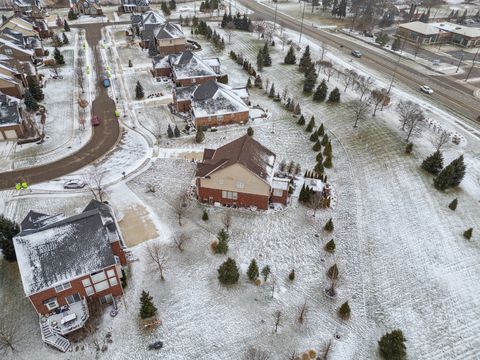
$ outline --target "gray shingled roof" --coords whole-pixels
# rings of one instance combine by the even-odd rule
[[[205,83],[197,87],[197,88],[193,94],[193,99],[196,101],[200,101],[212,98],[215,94],[219,88],[218,83],[212,80],[210,80]]]
[[[7,95],[0,93],[0,126],[3,125],[19,124],[21,121],[18,110],[18,103],[9,99]]]
[[[35,212],[30,212],[22,223],[22,230],[14,239],[17,258],[25,293],[29,295],[71,280],[83,275],[89,274],[115,264],[115,259],[111,247],[111,241],[119,239],[119,235],[109,206],[96,202],[91,202],[82,213],[66,218],[58,216],[54,217]]]

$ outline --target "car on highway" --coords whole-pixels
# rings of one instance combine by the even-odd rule
[[[351,55],[353,55],[355,57],[360,58],[362,57],[362,53],[361,52],[357,50],[353,50],[351,53]]]
[[[97,116],[93,116],[91,120],[91,124],[94,126],[96,126],[100,125],[100,118]]]
[[[86,186],[85,182],[79,179],[73,179],[65,182],[63,187],[65,188],[63,189],[80,189]]]
[[[427,94],[433,94],[433,88],[432,90],[429,86],[425,85],[422,85],[420,88],[421,91]]]

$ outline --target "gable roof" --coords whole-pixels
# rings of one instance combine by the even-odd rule
[[[165,23],[159,26],[155,33],[155,38],[160,40],[165,39],[183,38],[185,36],[180,25],[168,22]]]
[[[186,51],[179,55],[174,55],[170,57],[175,78],[176,80],[182,79],[186,79],[202,77],[208,77],[217,76],[217,73],[202,59],[191,51]]]
[[[12,101],[9,96],[8,96],[0,92],[0,126],[16,124],[22,123],[18,109],[18,101]]]
[[[2,38],[0,38],[0,45],[3,45],[10,48],[14,49],[27,55],[32,56],[34,55],[34,52],[32,50],[23,48],[23,47],[17,45],[12,42]]]
[[[119,233],[113,219],[112,210],[108,205],[91,202],[81,213],[67,218],[60,215],[52,216],[32,211],[27,216],[22,222],[21,232],[13,239],[24,289],[27,296],[40,291],[94,272],[116,263],[110,243],[115,240],[119,240]]]
[[[196,174],[197,177],[205,177],[215,172],[235,164],[240,164],[269,184],[271,184],[274,172],[275,154],[248,135],[245,135],[237,139],[220,147],[216,150],[206,149],[204,153],[204,157],[201,163],[198,162]]]
[[[165,23],[167,20],[158,12],[153,10],[149,10],[141,15],[142,17],[142,21],[143,25],[148,24],[160,24],[158,25]]]

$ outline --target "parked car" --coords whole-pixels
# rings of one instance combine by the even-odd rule
[[[433,94],[433,88],[432,90],[429,86],[425,85],[422,85],[420,88],[421,91],[428,94]]]
[[[85,187],[85,182],[79,179],[71,179],[73,180],[69,180],[64,183],[64,189],[80,189],[84,187]]]
[[[109,77],[104,76],[103,79],[103,86],[106,88],[110,87],[111,84],[109,79],[107,78]]]
[[[100,118],[97,116],[93,116],[91,120],[91,124],[94,126],[96,126],[100,125]]]
[[[353,55],[355,57],[360,58],[362,57],[362,53],[361,52],[357,50],[353,50],[351,53],[351,55]]]
[[[163,343],[162,341],[158,341],[148,345],[148,349],[151,350],[158,350],[162,348],[163,347]]]

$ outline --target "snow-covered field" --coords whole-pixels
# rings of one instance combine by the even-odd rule
[[[319,211],[316,217],[294,199],[292,205],[281,211],[270,212],[234,211],[229,256],[236,259],[242,274],[238,285],[228,288],[219,285],[216,270],[226,257],[211,254],[210,243],[222,226],[223,208],[207,208],[210,218],[206,223],[200,219],[204,207],[192,200],[181,227],[172,208],[178,196],[190,188],[195,165],[179,155],[200,150],[191,135],[168,140],[164,135],[157,144],[150,146],[148,130],[153,131],[157,120],[168,124],[167,113],[152,103],[132,100],[133,77],[127,66],[129,56],[135,59],[134,65],[145,80],[147,58],[137,49],[124,50],[118,36],[121,67],[115,76],[128,80],[115,83],[130,114],[123,120],[130,129],[124,136],[123,144],[99,165],[109,171],[108,199],[120,214],[121,224],[133,220],[125,215],[137,207],[145,209],[157,240],[168,246],[169,259],[164,282],[145,264],[144,243],[131,248],[138,260],[131,264],[129,283],[117,317],[111,318],[106,312],[96,336],[101,339],[110,331],[113,340],[105,353],[95,354],[91,336],[65,355],[42,345],[36,317],[28,301],[15,303],[15,310],[21,311],[30,346],[23,347],[10,358],[75,359],[109,358],[114,359],[244,359],[248,349],[253,347],[269,351],[272,359],[284,359],[294,350],[323,349],[328,341],[333,340],[329,359],[376,359],[377,340],[387,331],[400,327],[406,336],[409,359],[477,359],[480,346],[480,269],[479,265],[480,193],[480,138],[477,129],[461,126],[461,120],[430,104],[427,97],[397,84],[393,87],[392,104],[353,128],[353,118],[346,103],[360,96],[349,89],[346,93],[335,75],[328,84],[330,90],[339,85],[343,101],[337,105],[319,104],[302,96],[303,76],[296,67],[281,64],[288,47],[282,51],[281,40],[270,50],[274,65],[261,73],[263,80],[269,79],[280,93],[286,88],[289,96],[299,100],[306,119],[314,115],[317,124],[324,123],[333,144],[334,166],[327,174],[336,191],[337,201],[335,209]],[[434,150],[430,140],[433,130],[429,127],[416,139],[413,154],[405,155],[404,134],[399,128],[395,107],[400,99],[410,99],[421,104],[430,120],[463,137],[460,146],[452,145],[444,150],[446,164],[461,153],[466,156],[467,174],[460,188],[441,193],[432,188],[432,178],[419,169],[420,162]],[[261,90],[251,89],[252,102],[269,109],[270,119],[251,122],[255,138],[276,153],[278,158],[298,162],[304,170],[313,168],[316,160],[308,134],[280,104],[272,102]],[[88,192],[47,192],[55,186],[47,184],[33,189],[33,193],[15,197],[9,192],[0,192],[0,211],[20,221],[29,210],[72,213],[80,210],[89,199]],[[245,84],[248,78],[238,65],[227,57],[231,48],[255,63],[256,55],[263,42],[254,34],[235,32],[224,53],[220,54],[201,37],[194,39],[202,44],[202,56],[218,55],[233,84]],[[139,295],[144,288],[153,296],[163,325],[148,333],[138,323]],[[5,305],[6,294],[23,298],[14,267],[0,260],[0,302]],[[360,73],[375,76],[378,87],[384,87],[390,79],[346,59],[334,49],[327,49],[325,56],[340,70],[353,67]],[[217,147],[245,133],[247,126],[230,126],[207,134],[204,147]],[[261,266],[270,265],[273,276],[264,284],[256,286],[247,281],[245,271],[254,256]],[[335,261],[341,270],[337,297],[329,300],[323,291],[327,283],[325,272]],[[337,308],[347,299],[352,310],[352,320],[342,322],[336,314]],[[183,231],[192,237],[182,253],[173,244],[173,236]],[[278,333],[273,334],[273,313],[278,310],[284,314]],[[299,308],[306,302],[309,307],[306,324],[298,325]],[[157,340],[164,340],[164,348],[157,353],[146,350],[147,344]],[[333,237],[338,247],[334,255],[327,254],[322,246]],[[320,57],[319,45],[305,37],[302,45],[310,44],[314,60]],[[321,227],[332,216],[335,226],[333,234],[326,234]],[[474,237],[468,242],[461,234],[469,227],[474,227]],[[446,206],[456,196],[460,202],[454,213]],[[292,283],[287,278],[292,268],[298,275]],[[146,193],[147,184],[156,185],[155,193]],[[152,163],[134,172],[149,157]],[[291,39],[298,40],[298,33],[286,32]],[[155,91],[157,84],[149,82],[149,91]],[[123,182],[121,170],[131,174]]]

